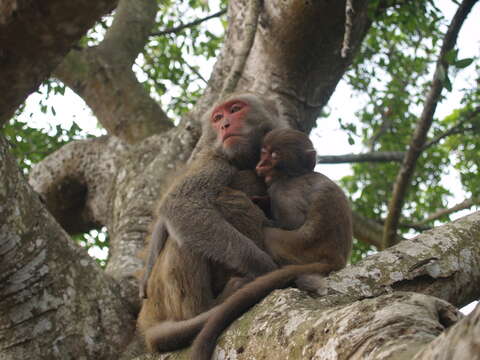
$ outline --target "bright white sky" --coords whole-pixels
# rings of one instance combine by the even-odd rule
[[[26,102],[26,109],[18,119],[28,122],[32,127],[45,128],[59,124],[69,128],[74,121],[89,134],[102,135],[105,131],[97,127],[97,122],[91,111],[81,98],[67,88],[65,95],[52,96],[44,103],[55,108],[56,117],[49,112],[45,114],[40,112],[38,104],[43,95],[36,93],[30,95]],[[366,150],[359,144],[349,145],[347,136],[340,128],[337,119],[341,118],[348,122],[355,118],[355,111],[360,107],[360,103],[355,97],[345,82],[341,81],[335,91],[328,104],[331,116],[327,119],[322,119],[317,128],[312,132],[311,137],[316,147],[318,153],[326,155],[335,154],[358,153]],[[480,18],[480,6],[476,5],[462,28],[457,44],[460,58],[480,57],[480,33],[477,22]],[[460,90],[467,84],[471,84],[479,76],[472,65],[458,73],[456,77],[451,79],[454,91],[447,95],[447,100],[439,105],[435,116],[441,118],[449,114],[451,110],[460,107],[461,94]],[[321,172],[336,180],[350,173],[350,166],[346,164],[336,164],[332,165],[318,165],[316,170]],[[444,181],[455,195],[449,202],[449,207],[465,199],[459,180],[459,175],[452,171],[450,176]],[[451,0],[439,0],[436,5],[447,15],[447,19],[451,19],[457,7]],[[211,31],[218,33],[219,20],[212,20],[208,24]],[[202,67],[201,72],[204,77],[208,78],[213,62]],[[212,13],[218,10],[218,1],[210,1]],[[456,213],[455,218],[466,215],[474,209]],[[461,309],[470,312],[474,307],[470,303],[471,310]]]

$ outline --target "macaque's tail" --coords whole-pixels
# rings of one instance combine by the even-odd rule
[[[289,265],[259,277],[238,290],[221,304],[214,308],[213,312],[192,344],[191,360],[210,360],[216,345],[216,340],[224,329],[229,326],[232,322],[265,297],[273,290],[287,287],[291,283],[300,275],[313,273],[326,274],[333,270],[331,265],[327,263],[314,263],[302,265]]]
[[[180,321],[166,321],[156,324],[145,331],[145,337],[148,348],[152,351],[165,352],[177,350],[189,346],[192,342],[194,338],[200,331],[216,307],[200,314],[193,318]]]

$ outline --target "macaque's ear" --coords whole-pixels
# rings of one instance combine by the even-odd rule
[[[310,149],[306,151],[306,155],[307,165],[308,170],[313,171],[316,165],[316,152],[314,149]]]

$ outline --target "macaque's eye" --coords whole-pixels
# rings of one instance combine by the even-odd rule
[[[272,152],[271,157],[272,155],[272,159],[276,159],[280,157],[279,156],[277,152]]]
[[[243,108],[242,104],[238,103],[236,103],[232,105],[230,109],[230,113],[234,113],[239,111]]]
[[[223,118],[223,114],[221,113],[217,113],[213,115],[212,116],[212,120],[213,122],[217,122],[221,120]]]

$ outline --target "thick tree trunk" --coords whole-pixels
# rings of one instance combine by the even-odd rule
[[[124,348],[133,334],[135,312],[120,295],[120,286],[100,269],[84,250],[75,244],[47,211],[37,195],[26,182],[14,160],[8,153],[6,140],[0,136],[0,325],[0,359],[16,359],[116,359],[120,350]]]
[[[0,80],[0,95],[0,126],[11,117],[16,109],[51,73],[71,48],[101,16],[113,10],[118,0],[100,0],[96,1],[82,0],[74,1],[52,0],[39,1],[23,0],[5,0],[0,3]]]

